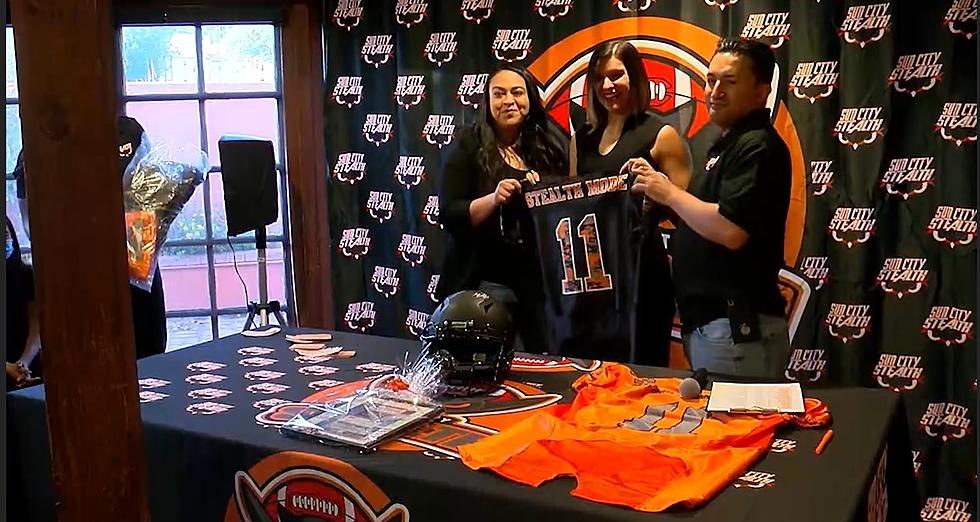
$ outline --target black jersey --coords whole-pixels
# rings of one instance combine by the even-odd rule
[[[543,286],[542,316],[545,351],[550,354],[615,361],[631,361],[633,354],[633,332],[637,275],[637,248],[640,230],[640,203],[629,191],[633,176],[625,174],[604,174],[542,182],[523,191],[523,202],[527,208],[526,223],[523,227],[525,239],[533,245],[539,261]]]

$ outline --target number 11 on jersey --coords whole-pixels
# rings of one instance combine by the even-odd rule
[[[560,246],[563,269],[562,291],[566,296],[584,292],[603,291],[612,289],[612,277],[605,272],[600,240],[595,213],[589,213],[577,225],[577,236],[583,240],[588,276],[583,278],[577,276],[571,231],[571,219],[567,217],[562,218],[558,223],[555,229],[555,235]]]

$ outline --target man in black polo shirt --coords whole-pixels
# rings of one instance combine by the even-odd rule
[[[685,350],[693,368],[706,368],[709,372],[778,379],[789,353],[789,341],[783,299],[778,288],[778,273],[783,263],[783,248],[791,182],[791,162],[788,148],[772,126],[766,104],[776,60],[769,46],[755,41],[725,39],[720,42],[709,65],[705,93],[711,119],[722,131],[721,138],[709,149],[702,173],[697,171],[689,184],[689,193],[678,189],[640,160],[630,167],[639,177],[633,189],[657,203],[670,207],[681,220],[673,237],[673,268]]]

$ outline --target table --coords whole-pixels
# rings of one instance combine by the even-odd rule
[[[689,512],[643,513],[571,497],[572,479],[559,479],[534,488],[510,482],[488,471],[472,471],[454,457],[454,447],[474,441],[545,406],[572,400],[570,383],[599,362],[519,356],[506,386],[494,396],[449,403],[450,419],[371,453],[283,437],[275,427],[296,412],[296,403],[316,393],[321,398],[359,388],[385,374],[419,346],[416,342],[333,331],[333,344],[357,351],[353,358],[318,361],[293,352],[283,333],[268,337],[233,336],[140,361],[139,370],[150,507],[153,521],[217,521],[286,522],[290,520],[389,521],[465,521],[561,520],[566,521],[836,521],[873,520],[867,515],[887,503],[890,521],[910,519],[917,513],[912,467],[899,395],[884,390],[855,388],[808,390],[828,405],[834,418],[835,437],[821,457],[813,453],[823,430],[788,430],[779,434],[772,450],[745,476],[700,509]],[[20,473],[28,503],[29,520],[54,520],[53,495],[48,475],[49,452],[45,430],[43,386],[10,393],[7,413],[16,421],[10,441],[30,465]],[[639,376],[684,376],[686,372],[638,366],[633,369]]]

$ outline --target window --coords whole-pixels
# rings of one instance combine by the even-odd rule
[[[253,232],[228,239],[227,232],[218,141],[223,134],[242,134],[272,140],[279,172],[280,217],[268,230],[267,270],[269,299],[282,302],[287,320],[294,308],[285,175],[282,165],[283,149],[279,30],[271,23],[225,24],[200,24],[122,25],[120,32],[122,67],[121,93],[127,115],[139,120],[151,142],[163,141],[196,147],[207,153],[211,167],[207,178],[173,223],[160,259],[168,316],[168,351],[241,331],[246,321],[248,300],[258,301],[258,264]]]
[[[16,196],[16,186],[12,175],[21,146],[21,130],[19,112],[19,96],[16,72],[16,57],[14,47],[14,35],[12,26],[7,26],[5,30],[6,34],[6,62],[5,66],[6,92],[6,149],[5,153],[6,195],[6,215],[11,219],[26,262],[30,262],[30,241],[23,226]]]

